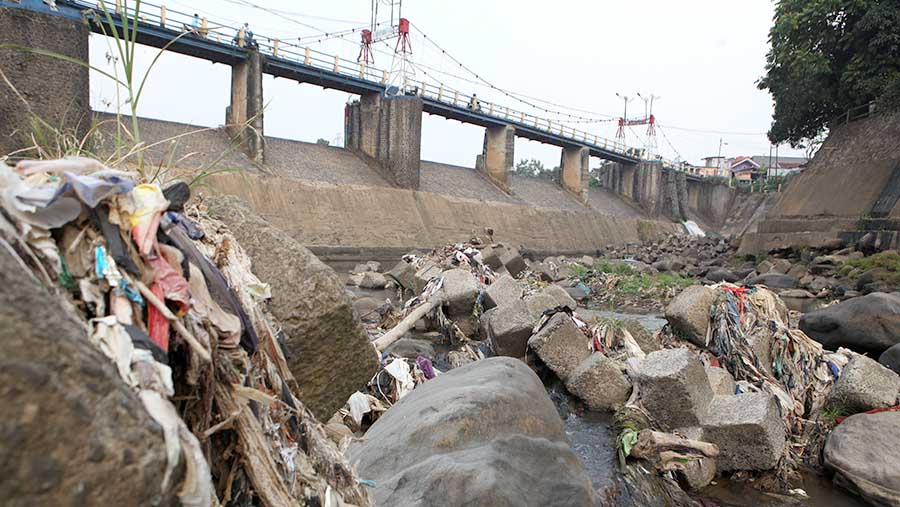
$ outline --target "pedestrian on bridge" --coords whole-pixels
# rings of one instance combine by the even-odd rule
[[[479,101],[477,97],[477,94],[473,94],[470,101],[468,108],[475,111],[481,111],[481,107]]]

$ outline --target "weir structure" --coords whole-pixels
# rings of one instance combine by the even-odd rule
[[[390,94],[386,72],[370,67],[367,62],[350,62],[306,48],[300,48],[262,37],[253,38],[242,30],[213,29],[219,24],[203,19],[202,29],[184,31],[195,22],[191,16],[144,2],[138,23],[131,23],[133,12],[125,12],[119,2],[106,4],[113,12],[105,11],[100,2],[81,0],[56,0],[55,5],[39,0],[0,0],[0,43],[54,51],[72,59],[87,62],[88,34],[132,29],[137,43],[232,66],[231,97],[225,114],[228,130],[251,159],[263,164],[266,152],[263,113],[263,73],[359,95],[359,99],[349,104],[345,113],[345,146],[370,159],[375,167],[399,188],[417,189],[419,184],[422,113],[426,113],[485,127],[484,146],[476,165],[483,175],[501,189],[508,190],[507,175],[513,165],[516,136],[561,147],[561,172],[558,183],[584,203],[587,199],[590,156],[634,167],[640,162],[640,150],[494,103],[483,102],[456,91],[424,81]],[[22,138],[11,134],[35,116],[62,127],[90,125],[89,80],[87,68],[27,52],[0,49],[0,68],[29,68],[10,76],[18,94],[1,84],[0,111],[7,120],[0,129],[0,152],[5,154],[25,147]],[[30,105],[24,109],[23,97]]]

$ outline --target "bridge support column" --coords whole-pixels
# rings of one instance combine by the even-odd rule
[[[347,106],[346,116],[345,146],[373,160],[375,166],[385,178],[401,188],[418,189],[420,180],[422,99],[414,96],[383,97],[379,94],[368,94],[361,96],[360,100]]]
[[[581,202],[586,204],[588,199],[589,173],[589,165],[590,153],[587,147],[564,147],[562,153],[560,182],[565,189],[576,195]]]
[[[91,117],[88,68],[54,58],[16,50],[2,49],[0,53],[0,66],[14,88],[0,79],[0,156],[33,145],[25,136],[31,133],[34,116],[38,117],[52,128],[72,133],[80,140],[90,127]],[[14,44],[54,52],[82,62],[88,62],[88,44],[89,28],[85,22],[15,7],[0,7],[0,44]]]
[[[486,175],[488,179],[506,191],[508,191],[508,173],[512,171],[514,162],[515,128],[511,126],[497,126],[485,128],[484,142],[482,154],[476,159],[476,168]]]
[[[230,135],[241,144],[248,156],[256,163],[264,163],[265,142],[264,135],[263,109],[264,105],[263,98],[262,73],[264,64],[264,58],[257,50],[250,50],[248,54],[247,60],[232,67],[231,103],[226,112],[226,127]]]

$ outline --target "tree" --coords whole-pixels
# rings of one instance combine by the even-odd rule
[[[787,142],[796,147],[804,146],[824,131],[832,119],[853,108],[881,98],[884,106],[900,106],[900,3],[896,0],[781,0],[777,5],[769,40],[771,46],[767,56],[766,74],[758,83],[759,88],[771,92],[775,103],[774,121],[768,135],[773,143]]]
[[[514,175],[534,178],[549,179],[553,179],[559,171],[559,168],[547,169],[538,159],[521,159],[516,165],[512,173]]]

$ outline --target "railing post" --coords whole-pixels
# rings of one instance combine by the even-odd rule
[[[489,106],[489,115],[494,115],[494,107],[495,107],[494,103],[490,103]]]
[[[121,16],[122,14],[122,0],[116,0],[115,12],[119,15]]]
[[[438,101],[442,101],[443,95],[443,85],[440,85],[439,87],[437,99]]]
[[[505,118],[507,119],[509,118],[510,110],[508,106],[505,109]]]
[[[459,96],[459,91],[455,89],[454,93],[453,106],[457,105]]]
[[[305,48],[304,60],[304,64],[306,65],[310,65],[310,50],[307,46],[307,48]]]
[[[199,34],[201,37],[205,38],[207,37],[209,32],[209,28],[208,21],[206,17],[203,17],[201,21],[201,26]]]
[[[273,42],[273,56],[278,57],[279,55],[279,39],[274,39]]]
[[[334,73],[339,73],[339,57],[340,56],[336,55],[334,57],[334,64],[333,69]]]
[[[538,128],[538,117],[536,116],[534,116],[534,120],[533,124],[534,128]]]
[[[593,144],[595,145],[599,145],[598,138],[595,134]]]
[[[366,67],[366,63],[364,62],[359,62],[359,75],[360,79],[365,79]]]
[[[164,5],[160,6],[160,25],[162,28],[166,28],[167,16],[167,11],[166,7]]]
[[[420,91],[420,96],[424,98],[426,95],[426,89],[427,85],[426,82],[422,81],[422,85]]]
[[[384,85],[387,83],[387,72],[388,71],[384,70],[382,72],[382,77],[381,84]]]

